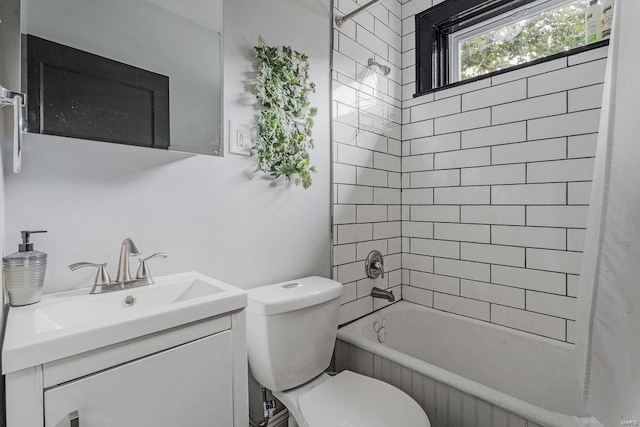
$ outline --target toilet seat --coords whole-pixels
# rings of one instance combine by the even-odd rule
[[[421,407],[408,395],[395,387],[381,381],[349,371],[344,371],[333,377],[317,378],[312,387],[292,392],[284,392],[278,393],[284,398],[283,403],[291,409],[291,403],[297,408],[293,411],[301,425],[311,427],[418,427],[430,427],[430,421]]]

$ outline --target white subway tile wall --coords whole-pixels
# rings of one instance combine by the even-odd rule
[[[607,53],[606,47],[562,58],[414,98],[415,80],[415,14],[441,2],[430,0],[389,0],[362,14],[352,22],[334,31],[334,126],[333,130],[334,274],[345,286],[340,322],[344,324],[384,305],[368,296],[372,286],[393,288],[404,300],[562,341],[573,342],[575,306],[588,209]],[[358,129],[358,91],[370,89],[360,84],[369,56],[392,67],[380,99],[394,109],[392,129],[380,135]],[[370,249],[381,250],[392,273],[374,281],[365,278],[364,261]],[[336,13],[349,13],[365,1],[335,0]]]
[[[373,286],[392,290],[397,300],[401,299],[402,266],[401,223],[402,151],[401,135],[402,117],[402,81],[404,73],[402,67],[402,4],[397,0],[387,0],[360,14],[340,28],[334,27],[333,52],[333,148],[334,152],[333,171],[333,224],[334,240],[333,254],[334,278],[344,284],[339,323],[345,323],[383,307],[387,301],[374,301],[370,294]],[[373,104],[387,108],[392,121],[385,126],[387,130],[377,132],[363,125],[368,121],[367,110]],[[385,277],[373,280],[366,277],[365,259],[371,250],[379,250],[385,257]],[[388,76],[377,74],[377,82],[367,78],[367,62],[370,57],[392,69]],[[334,0],[335,15],[343,15],[357,9],[363,2],[348,0]],[[425,189],[430,195],[416,193],[416,197],[432,197],[433,189]],[[416,157],[416,168],[423,171],[426,167]],[[419,237],[432,237],[432,230],[427,234],[421,228]],[[432,154],[430,159],[423,159],[433,166]],[[416,126],[417,132],[422,132],[422,126]]]

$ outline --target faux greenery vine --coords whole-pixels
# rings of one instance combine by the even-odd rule
[[[312,185],[311,173],[317,170],[311,165],[308,150],[314,147],[311,132],[317,109],[311,106],[308,95],[315,92],[315,84],[309,80],[309,67],[308,56],[293,50],[289,47],[268,47],[261,36],[256,47],[258,61],[257,98],[264,107],[260,112],[258,122],[258,140],[253,148],[259,156],[259,168],[275,178],[281,177],[298,185],[302,184],[305,189]]]

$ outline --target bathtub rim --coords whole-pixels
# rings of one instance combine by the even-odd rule
[[[383,345],[367,338],[360,332],[365,325],[372,323],[372,318],[386,313],[408,309],[428,312],[455,318],[507,331],[507,332],[541,340],[547,343],[573,349],[572,345],[544,338],[481,321],[456,315],[402,300],[341,327],[338,331],[337,339],[356,346],[392,361],[439,382],[446,384],[458,390],[525,418],[542,426],[567,427],[575,427],[585,425],[598,425],[596,420],[592,418],[585,418],[553,412],[516,398],[426,362]]]

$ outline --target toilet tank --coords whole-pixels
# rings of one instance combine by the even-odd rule
[[[247,343],[250,368],[256,380],[264,386],[273,391],[283,391],[299,386],[319,375],[329,366],[335,343],[338,324],[338,311],[343,290],[341,284],[330,279],[314,276],[260,287],[248,290],[247,321]]]

